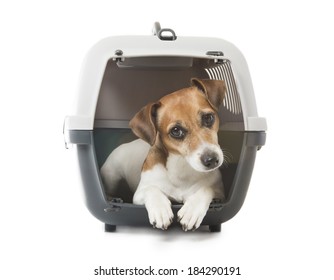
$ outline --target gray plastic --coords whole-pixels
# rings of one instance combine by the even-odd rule
[[[72,139],[76,139],[81,143],[77,145],[78,158],[85,194],[87,207],[92,214],[103,223],[110,225],[130,225],[134,226],[149,225],[146,209],[142,206],[135,205],[129,202],[123,202],[121,198],[109,202],[105,194],[99,171],[99,166],[94,144],[94,131],[71,131]],[[242,206],[248,190],[257,150],[265,143],[265,132],[241,132],[241,149],[239,159],[236,165],[231,186],[227,186],[228,190],[228,195],[226,201],[222,202],[213,202],[201,225],[218,225],[230,219],[236,215]],[[182,205],[173,205],[173,211],[175,215]],[[229,168],[234,168],[227,166],[222,172],[224,178],[224,172],[227,173]]]
[[[177,37],[175,33],[172,29],[168,28],[164,28],[162,29],[160,24],[159,22],[155,22],[153,26],[153,30],[152,31],[153,35],[158,37],[161,40],[170,41],[174,41],[178,38]],[[166,34],[166,32],[171,34],[171,36],[169,36],[162,34],[165,32]]]

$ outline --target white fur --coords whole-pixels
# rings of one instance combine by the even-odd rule
[[[142,166],[147,156],[148,152],[151,146],[140,138],[129,143],[123,144],[116,148],[108,157],[103,165],[100,170],[102,179],[107,192],[113,194],[118,183],[122,178],[126,180],[131,190],[134,192],[136,191],[141,175]]]
[[[200,172],[210,172],[220,167],[223,162],[224,158],[223,153],[220,147],[217,145],[206,143],[202,143],[199,147],[188,156],[187,155],[186,159],[191,166],[196,170]],[[206,150],[209,150],[216,153],[219,161],[217,165],[214,169],[209,169],[211,170],[206,169],[204,165],[202,164],[201,159],[202,154],[204,154]]]
[[[101,174],[104,184],[111,193],[120,179],[125,178],[131,189],[135,191],[133,199],[133,204],[145,205],[148,212],[149,220],[152,225],[158,228],[165,229],[170,225],[173,220],[173,213],[171,207],[171,200],[184,204],[177,214],[179,220],[184,230],[192,230],[198,228],[202,221],[206,213],[213,198],[223,198],[223,186],[220,172],[218,169],[208,172],[201,172],[193,168],[193,164],[189,164],[189,160],[177,155],[169,154],[166,165],[158,164],[151,169],[140,173],[141,169],[150,147],[147,143],[139,139],[129,143],[121,145],[110,155],[101,169]],[[204,149],[198,149],[190,160],[197,162],[196,155]],[[209,146],[223,158],[222,154],[216,148]]]

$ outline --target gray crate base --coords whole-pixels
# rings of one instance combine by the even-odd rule
[[[96,151],[95,142],[94,135],[94,131],[71,131],[70,135],[72,142],[78,142],[77,149],[79,163],[85,194],[87,207],[92,214],[103,223],[106,224],[106,231],[114,231],[116,226],[120,226],[124,225],[131,226],[150,226],[148,219],[147,211],[144,206],[135,205],[130,202],[122,202],[123,199],[110,201],[107,199],[100,176],[99,170],[99,166],[104,159],[96,158],[100,151]],[[220,203],[214,202],[211,206],[201,225],[209,226],[211,231],[219,231],[221,224],[234,217],[238,212],[242,206],[246,196],[252,173],[257,151],[260,147],[264,145],[266,136],[265,132],[240,132],[237,140],[240,150],[236,155],[235,163],[222,168],[222,172],[224,184],[227,189],[226,200]],[[175,215],[182,205],[173,205],[172,208]],[[234,140],[226,137],[226,145],[233,145]],[[116,139],[120,138],[117,135]]]

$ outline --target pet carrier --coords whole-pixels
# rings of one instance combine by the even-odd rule
[[[88,209],[98,219],[105,224],[105,231],[114,231],[119,225],[150,225],[145,207],[133,204],[131,193],[125,183],[120,193],[111,199],[107,197],[100,175],[100,168],[110,153],[121,144],[136,139],[128,125],[130,120],[139,109],[150,102],[159,100],[162,96],[190,85],[191,78],[224,80],[227,88],[226,96],[219,111],[220,121],[219,142],[228,155],[227,163],[220,168],[222,175],[226,198],[224,201],[213,201],[201,225],[207,225],[211,231],[220,231],[222,223],[232,218],[242,207],[250,181],[257,151],[265,144],[266,132],[266,119],[258,117],[253,88],[247,64],[242,54],[234,45],[222,39],[194,37],[178,37],[172,29],[160,29],[160,23],[155,23],[152,36],[123,36],[107,38],[97,43],[88,53],[83,65],[74,114],[65,118],[64,127],[65,145],[75,144]],[[172,204],[173,211],[175,215],[182,205]]]

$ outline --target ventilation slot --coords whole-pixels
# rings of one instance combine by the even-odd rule
[[[214,67],[205,69],[210,79],[215,80],[224,80],[226,84],[227,90],[226,95],[223,102],[223,106],[229,111],[234,114],[240,114],[242,113],[242,109],[240,100],[235,81],[231,65],[229,61],[224,62],[224,63]]]

